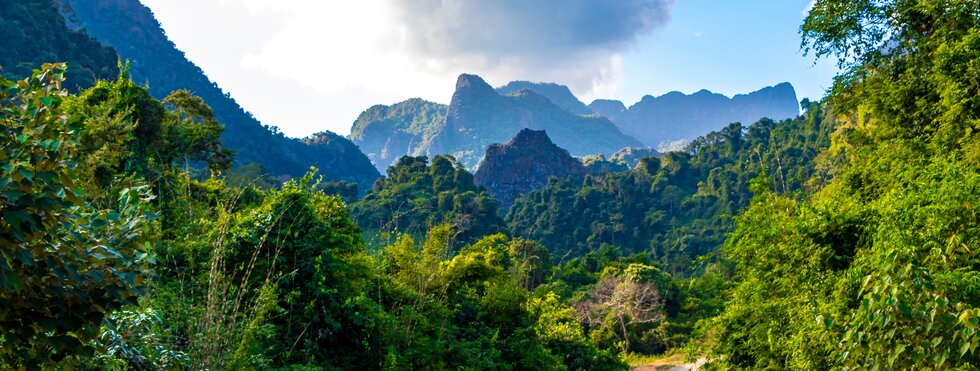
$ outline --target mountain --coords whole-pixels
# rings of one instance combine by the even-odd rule
[[[796,117],[799,113],[799,105],[795,91],[789,83],[781,83],[747,94],[742,94],[729,98],[723,95],[704,90],[688,95],[678,92],[671,92],[658,97],[648,95],[627,109],[620,101],[602,100],[593,101],[589,106],[591,110],[613,121],[625,133],[633,136],[642,141],[645,146],[656,147],[662,144],[683,139],[689,140],[715,130],[719,130],[733,122],[752,123],[763,117],[779,120]]]
[[[347,169],[352,170],[343,173],[335,172],[329,179],[334,180],[340,180],[359,184],[361,193],[370,188],[379,176],[370,160],[364,155],[356,145],[346,138],[329,131],[324,131],[299,140],[306,145],[303,149],[307,158],[312,159],[310,165],[319,168],[323,173],[327,169]]]
[[[63,86],[73,91],[92,86],[97,79],[112,79],[118,75],[118,59],[116,51],[102,44],[83,31],[70,29],[60,14],[60,9],[52,5],[52,1],[40,0],[30,1],[0,1],[0,40],[4,40],[3,51],[0,55],[0,76],[18,80],[28,76],[43,63],[58,62],[66,62],[70,68],[66,73],[66,81]]]
[[[614,122],[617,122],[622,116],[627,109],[621,101],[604,99],[597,99],[588,105],[588,108],[593,112],[608,118]]]
[[[506,142],[522,129],[547,130],[554,142],[576,156],[599,154],[611,154],[622,148],[641,145],[639,141],[623,133],[608,119],[592,115],[587,116],[575,114],[556,104],[550,99],[529,89],[522,89],[504,96],[476,75],[462,74],[457,81],[456,90],[448,107],[419,99],[412,99],[389,106],[377,105],[365,110],[353,124],[350,139],[362,149],[380,170],[393,164],[403,155],[419,156],[424,155],[450,154],[468,169],[475,169],[489,144]],[[557,91],[564,91],[572,100],[577,101],[565,87],[553,84],[537,84],[525,83]],[[506,86],[523,86],[524,82],[514,82]]]
[[[486,188],[488,193],[501,203],[501,209],[505,210],[520,196],[532,191],[543,188],[551,177],[563,178],[584,176],[586,170],[581,163],[570,155],[568,151],[559,147],[552,142],[545,131],[522,129],[508,144],[493,144],[488,147],[484,158],[474,176],[474,184]]]
[[[450,153],[469,168],[474,168],[490,144],[505,142],[525,128],[547,131],[554,142],[574,155],[610,154],[622,148],[641,145],[636,139],[624,134],[609,120],[601,117],[583,116],[571,113],[551,102],[548,98],[529,90],[523,90],[513,95],[501,95],[477,75],[462,74],[458,79],[455,92],[450,103],[444,125],[431,141],[429,153]]]
[[[85,32],[101,42],[115,49],[121,58],[129,61],[133,80],[148,83],[151,94],[161,99],[174,90],[186,89],[199,96],[213,109],[216,117],[225,127],[222,139],[226,147],[234,150],[236,161],[240,164],[258,163],[272,176],[298,176],[307,172],[310,166],[319,165],[321,174],[328,180],[358,181],[362,188],[368,188],[380,174],[371,166],[366,167],[355,165],[369,162],[362,152],[338,149],[357,148],[350,144],[323,146],[310,146],[312,142],[286,137],[274,127],[263,125],[207,77],[202,70],[187,59],[168,38],[151,11],[137,0],[55,0],[60,12],[67,24],[77,32]],[[330,143],[340,143],[348,139],[333,135]]]
[[[532,91],[547,98],[551,102],[569,112],[580,115],[590,115],[594,113],[584,103],[577,99],[566,86],[552,83],[536,83],[525,81],[512,81],[506,85],[495,89],[500,95],[517,95],[523,90],[527,90]]]
[[[629,147],[618,151],[609,157],[609,160],[615,162],[621,162],[626,164],[631,168],[636,166],[640,159],[647,157],[660,157],[661,155],[657,150],[650,148],[643,148]]]
[[[438,131],[445,120],[447,105],[430,102],[417,98],[413,98],[390,106],[376,105],[363,112],[354,123],[349,138],[363,151],[379,170],[383,172],[398,161],[400,157],[407,155],[417,156],[425,154],[429,138]]]

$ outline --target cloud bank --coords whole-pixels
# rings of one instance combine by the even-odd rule
[[[428,0],[408,2],[395,0],[388,2],[394,22],[400,33],[400,46],[422,66],[436,73],[466,70],[506,79],[526,79],[565,83],[584,93],[615,83],[619,68],[619,56],[641,37],[669,23],[673,0],[568,0],[564,1],[530,0],[467,1],[461,0]]]
[[[583,98],[612,95],[622,80],[622,57],[638,40],[669,23],[674,0],[422,0],[416,1],[388,0],[338,1],[306,0],[222,0],[209,3],[197,16],[188,17],[187,10],[196,0],[142,0],[157,14],[172,40],[210,75],[265,123],[280,126],[287,135],[300,136],[326,129],[346,135],[359,112],[376,103],[390,104],[413,96],[448,104],[458,73],[476,73],[497,86],[516,79],[564,83]]]

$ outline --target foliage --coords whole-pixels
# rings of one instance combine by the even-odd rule
[[[450,253],[449,239],[453,233],[446,224],[432,229],[420,249],[409,236],[404,235],[380,255],[382,269],[392,278],[380,300],[393,316],[385,367],[418,369],[474,367],[485,369],[509,368],[515,366],[538,369],[620,369],[626,366],[606,352],[598,350],[586,340],[582,327],[574,318],[572,309],[552,294],[535,299],[521,285],[527,282],[520,266],[537,259],[528,259],[532,251],[540,251],[521,239],[512,240],[501,234],[487,236],[463,248],[454,257]]]
[[[121,190],[115,209],[100,209],[86,202],[84,193],[76,180],[80,153],[75,137],[80,125],[78,119],[64,114],[62,104],[66,93],[60,85],[64,77],[65,65],[45,65],[26,79],[16,82],[0,79],[0,137],[1,141],[0,194],[0,277],[0,361],[7,367],[34,367],[55,363],[80,352],[91,352],[85,347],[87,342],[98,337],[98,328],[106,314],[128,304],[135,304],[137,296],[142,293],[152,256],[143,237],[149,216],[143,211],[144,203],[151,198],[145,187]]]
[[[604,330],[612,333],[621,340],[623,353],[630,354],[630,335],[627,327],[635,324],[655,322],[662,320],[664,316],[662,310],[663,300],[660,293],[660,289],[655,284],[643,281],[644,270],[652,270],[656,268],[635,264],[631,264],[626,270],[618,275],[606,275],[590,290],[586,299],[576,303],[576,310],[578,315],[585,324],[600,326]]]
[[[351,205],[351,214],[361,227],[369,231],[378,231],[386,236],[404,232],[417,237],[435,225],[448,223],[453,225],[455,233],[453,248],[472,242],[482,236],[499,232],[504,230],[503,222],[497,214],[497,202],[474,185],[472,176],[450,156],[435,156],[429,165],[426,157],[404,156],[395,165],[388,169],[387,178],[376,181],[374,188],[363,199]]]
[[[980,221],[975,209],[978,175],[975,161],[978,108],[975,88],[980,77],[972,63],[979,54],[980,3],[970,0],[822,1],[816,1],[803,26],[804,46],[819,56],[836,56],[845,70],[836,80],[827,102],[838,125],[831,148],[824,153],[826,186],[808,198],[793,199],[758,188],[759,193],[727,243],[725,253],[735,262],[740,281],[717,324],[714,350],[723,366],[738,368],[975,369],[977,342],[976,257],[973,246],[977,243]]]
[[[204,164],[214,173],[219,173],[229,167],[232,160],[230,151],[221,148],[220,135],[224,127],[215,120],[209,107],[200,99],[183,90],[174,92],[162,102],[153,98],[145,87],[138,86],[126,75],[128,69],[124,68],[115,82],[102,81],[66,102],[66,112],[81,118],[80,140],[86,155],[83,161],[84,171],[88,173],[92,189],[111,189],[110,185],[122,175],[130,174],[149,180],[156,180],[177,165]]]
[[[831,130],[824,122],[823,109],[817,104],[809,104],[803,117],[778,123],[768,120],[762,120],[745,128],[737,123],[692,141],[685,152],[669,152],[659,158],[647,157],[639,160],[637,166],[627,171],[602,173],[586,177],[580,184],[566,179],[552,181],[544,189],[527,194],[512,206],[505,218],[514,234],[539,241],[556,257],[575,257],[597,249],[603,244],[619,245],[628,253],[651,251],[662,267],[672,274],[689,274],[694,258],[716,252],[733,226],[729,218],[747,206],[751,197],[749,180],[770,168],[778,175],[771,187],[786,193],[808,189],[806,182],[814,172],[814,160],[821,149],[827,147]]]
[[[65,87],[72,91],[76,91],[90,87],[99,79],[111,78],[116,73],[118,57],[115,50],[100,43],[82,30],[70,29],[52,1],[40,0],[29,0],[25,1],[6,1],[0,4],[0,40],[4,40],[4,51],[0,55],[0,76],[12,79],[30,75],[32,70],[43,63],[55,61],[63,61],[72,68],[66,72]]]
[[[161,334],[163,322],[161,316],[152,309],[144,308],[122,309],[114,312],[105,319],[101,331],[101,335],[95,342],[98,351],[87,366],[91,368],[124,370],[132,368],[139,369],[175,369],[186,368],[191,360],[187,354],[172,348],[173,341],[171,337]]]

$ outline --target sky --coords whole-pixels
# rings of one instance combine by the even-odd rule
[[[459,73],[480,74],[490,85],[501,86],[514,79],[565,84],[586,104],[597,98],[618,99],[630,106],[646,94],[658,96],[674,90],[689,94],[704,89],[730,96],[746,93],[786,81],[794,86],[799,98],[821,99],[837,71],[834,62],[802,55],[798,29],[812,0],[559,0],[343,0],[141,0],[157,17],[171,41],[220,86],[263,123],[279,127],[287,136],[300,137],[327,129],[346,136],[357,115],[374,104],[391,104],[414,97],[449,104]]]

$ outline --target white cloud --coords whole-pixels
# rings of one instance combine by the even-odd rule
[[[517,79],[563,83],[584,98],[614,93],[622,80],[622,54],[640,37],[655,30],[668,21],[673,0],[570,0],[559,2],[540,0],[425,0],[419,1],[379,0],[352,1],[280,0],[275,2],[256,0],[141,0],[153,10],[175,44],[221,86],[265,123],[279,126],[287,135],[300,136],[325,129],[345,134],[358,113],[376,103],[388,104],[414,97],[448,103],[458,73],[477,73],[496,86]]]

